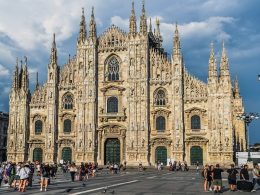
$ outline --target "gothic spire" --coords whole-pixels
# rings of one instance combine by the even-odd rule
[[[173,59],[175,60],[182,59],[181,53],[180,40],[178,28],[177,22],[176,24],[174,38],[173,44],[174,48],[173,49]]]
[[[13,75],[13,88],[17,89],[19,86],[18,84],[19,80],[19,74],[18,61],[18,57],[16,58],[16,62],[15,69]]]
[[[39,86],[38,77],[38,72],[36,72],[36,76],[35,85],[35,90],[37,90]]]
[[[136,23],[136,18],[135,14],[134,1],[132,1],[132,6],[131,15],[129,21],[129,31],[131,35],[135,35],[137,30]]]
[[[159,37],[160,37],[160,22],[159,18],[156,18],[156,36]]]
[[[28,57],[24,56],[24,65],[22,73],[22,84],[21,85],[25,90],[28,89],[28,75],[27,62],[27,58]]]
[[[80,25],[79,37],[78,38],[78,43],[84,43],[87,33],[86,29],[86,25],[84,13],[84,8],[82,8],[82,13]]]
[[[94,14],[94,7],[92,7],[91,17],[89,26],[90,30],[89,28],[89,34],[90,38],[95,38],[97,36],[96,29],[96,24]]]
[[[240,91],[238,81],[237,75],[236,75],[234,83],[234,94],[235,98],[240,98]]]
[[[51,48],[50,63],[53,65],[57,65],[57,51],[55,38],[55,34],[54,32],[53,37],[52,48]]]
[[[223,76],[227,76],[231,75],[229,73],[228,58],[226,53],[225,44],[223,40],[222,47],[222,53],[221,58],[220,71],[220,75]]]
[[[149,32],[152,33],[152,22],[150,17],[149,30]]]
[[[144,0],[142,2],[142,11],[140,19],[140,31],[142,34],[146,34],[147,32],[147,19],[145,13],[145,5]]]
[[[208,72],[209,70],[208,76],[209,78],[213,77],[217,77],[217,68],[216,61],[214,53],[214,45],[212,41],[211,46],[210,52],[209,63],[209,68]]]

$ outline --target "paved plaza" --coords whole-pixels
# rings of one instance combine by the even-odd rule
[[[82,186],[82,182],[78,181],[72,183],[68,174],[64,176],[60,171],[56,180],[52,180],[47,192],[40,192],[38,183],[39,179],[35,176],[34,180],[33,187],[29,187],[25,193],[14,191],[6,186],[0,187],[0,194],[8,194],[12,195],[21,194],[41,194],[45,195],[66,194],[74,195],[87,194],[97,195],[102,194],[134,195],[159,195],[163,194],[167,195],[178,194],[188,194],[192,195],[197,194],[214,194],[210,192],[206,193],[203,192],[203,180],[199,173],[193,170],[186,172],[171,172],[164,170],[158,173],[156,170],[147,170],[143,172],[139,172],[135,168],[118,174],[112,174],[105,170],[99,171],[97,177],[91,178],[86,182],[86,186]],[[223,194],[249,194],[251,193],[239,192],[230,192],[226,190]],[[227,175],[223,174],[224,178],[223,185],[227,188]],[[259,191],[252,194],[259,194]]]

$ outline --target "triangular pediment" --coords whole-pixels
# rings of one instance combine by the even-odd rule
[[[121,92],[125,90],[126,88],[114,85],[110,85],[106,86],[100,89],[102,92],[107,92],[109,90],[114,90],[121,91]]]
[[[206,112],[206,110],[198,107],[193,107],[184,111],[187,113],[191,113],[189,112],[195,111]]]

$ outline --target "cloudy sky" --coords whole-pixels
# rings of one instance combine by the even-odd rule
[[[156,17],[161,19],[161,29],[164,41],[164,46],[167,52],[171,53],[172,48],[173,24],[177,22],[180,26],[181,42],[184,58],[187,69],[197,77],[205,81],[207,78],[207,70],[209,54],[209,46],[212,41],[214,43],[218,61],[220,56],[222,40],[225,40],[233,80],[237,74],[246,110],[248,112],[260,112],[260,81],[257,80],[257,75],[260,74],[260,26],[258,21],[260,20],[260,4],[259,0],[159,0],[146,0],[146,10],[147,16],[152,18],[153,24]],[[68,59],[69,54],[74,55],[76,47],[76,39],[79,29],[81,10],[84,6],[87,22],[89,19],[91,7],[94,6],[97,25],[98,34],[100,34],[113,23],[128,32],[128,18],[130,14],[131,4],[131,0],[18,0],[0,0],[0,110],[8,111],[8,96],[11,84],[11,80],[16,58],[17,57],[22,58],[26,55],[28,60],[30,75],[31,91],[35,78],[35,73],[39,71],[40,82],[43,83],[46,79],[47,65],[49,61],[49,57],[52,34],[56,33],[58,49],[58,56],[60,65],[64,64]],[[251,142],[260,142],[260,120],[253,122],[250,126],[250,131]],[[135,0],[136,16],[140,17],[141,0]]]

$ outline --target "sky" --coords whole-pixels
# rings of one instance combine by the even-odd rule
[[[171,55],[174,29],[174,24],[178,22],[181,39],[181,44],[185,65],[189,72],[198,78],[206,82],[207,80],[210,43],[214,43],[217,60],[219,64],[221,51],[221,44],[224,39],[229,61],[230,72],[233,80],[237,74],[242,97],[246,112],[260,112],[260,82],[257,77],[260,72],[260,26],[258,21],[260,20],[260,0],[164,0],[146,0],[145,4],[147,18],[152,17],[153,26],[155,26],[155,19],[159,18],[161,22],[161,31],[163,38],[163,45],[166,51]],[[9,93],[12,81],[12,76],[17,56],[21,60],[27,55],[30,77],[31,92],[35,82],[36,72],[39,72],[39,80],[42,85],[45,82],[52,38],[52,34],[56,32],[56,41],[58,49],[58,61],[61,66],[68,60],[69,54],[73,56],[76,52],[76,41],[78,34],[82,7],[84,7],[87,24],[90,17],[91,7],[94,5],[98,36],[105,31],[111,24],[115,24],[125,31],[128,31],[128,21],[131,10],[131,0],[18,0],[0,0],[0,111],[4,111],[8,112]],[[260,119],[250,123],[250,143],[260,142]],[[139,19],[141,8],[141,0],[135,0],[135,9],[138,20]]]

